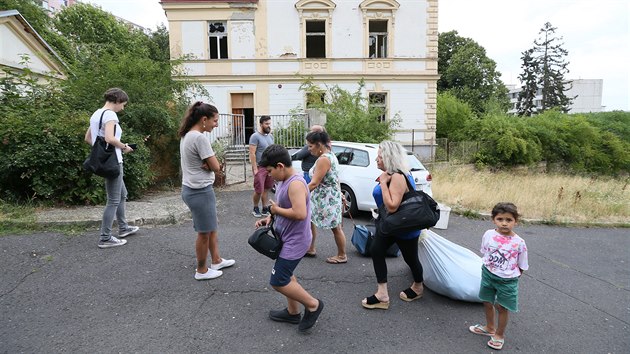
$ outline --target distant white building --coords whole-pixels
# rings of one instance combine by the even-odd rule
[[[65,79],[67,68],[62,59],[35,30],[21,14],[16,10],[0,11],[0,76],[4,75],[4,70],[16,72],[20,72],[27,68],[40,80],[50,80]],[[29,62],[24,62],[27,57]]]
[[[565,92],[566,97],[575,97],[570,107],[569,113],[579,113],[602,112],[606,106],[602,106],[602,95],[603,79],[578,79],[572,81],[572,88]],[[518,98],[521,88],[514,85],[507,85],[511,107],[508,113],[516,115]],[[539,87],[534,103],[537,108],[541,108],[542,94]]]

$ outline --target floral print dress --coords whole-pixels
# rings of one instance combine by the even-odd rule
[[[339,187],[338,178],[338,161],[336,157],[333,153],[329,152],[322,155],[330,160],[331,166],[322,179],[320,183],[311,193],[311,220],[317,228],[327,229],[331,229],[336,227],[342,223],[342,195]],[[319,159],[310,170],[309,174],[312,178]]]

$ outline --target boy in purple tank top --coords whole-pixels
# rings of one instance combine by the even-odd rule
[[[287,298],[288,306],[281,310],[272,310],[269,314],[270,320],[298,324],[298,332],[306,332],[314,326],[324,306],[324,302],[313,297],[297,282],[297,278],[292,274],[309,247],[312,239],[310,224],[310,196],[305,179],[294,171],[289,153],[282,145],[273,144],[264,149],[259,166],[266,168],[269,175],[280,184],[276,188],[276,203],[270,200],[271,204],[269,208],[270,216],[255,223],[256,228],[268,224],[274,217],[274,230],[284,243],[279,256],[275,263],[271,273],[270,284],[273,288]],[[300,304],[304,305],[304,316],[300,315]]]

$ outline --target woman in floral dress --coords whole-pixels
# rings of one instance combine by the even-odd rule
[[[310,132],[306,138],[310,153],[318,158],[313,167],[310,171],[311,181],[308,185],[311,195],[311,206],[312,210],[311,219],[311,226],[313,237],[311,245],[305,256],[312,257],[316,255],[315,246],[316,232],[316,228],[327,229],[331,229],[334,236],[337,247],[337,255],[326,258],[326,262],[333,264],[340,264],[347,263],[347,255],[345,249],[346,240],[345,235],[341,226],[342,222],[342,194],[340,190],[338,179],[338,162],[336,156],[331,152],[330,145],[330,138],[326,132]]]

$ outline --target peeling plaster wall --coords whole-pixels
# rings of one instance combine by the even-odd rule
[[[203,21],[183,21],[181,24],[182,38],[181,42],[183,55],[193,55],[197,59],[207,59],[208,55],[205,44],[207,37],[207,28],[206,30],[207,22]]]
[[[267,4],[268,9],[267,14],[267,25],[268,23],[267,34],[268,54],[269,58],[294,57],[291,55],[300,56],[300,30],[299,15],[295,8],[293,1],[268,1]]]
[[[229,34],[229,46],[231,46],[231,59],[251,59],[255,58],[255,45],[254,20],[232,20],[230,23],[231,30]]]

